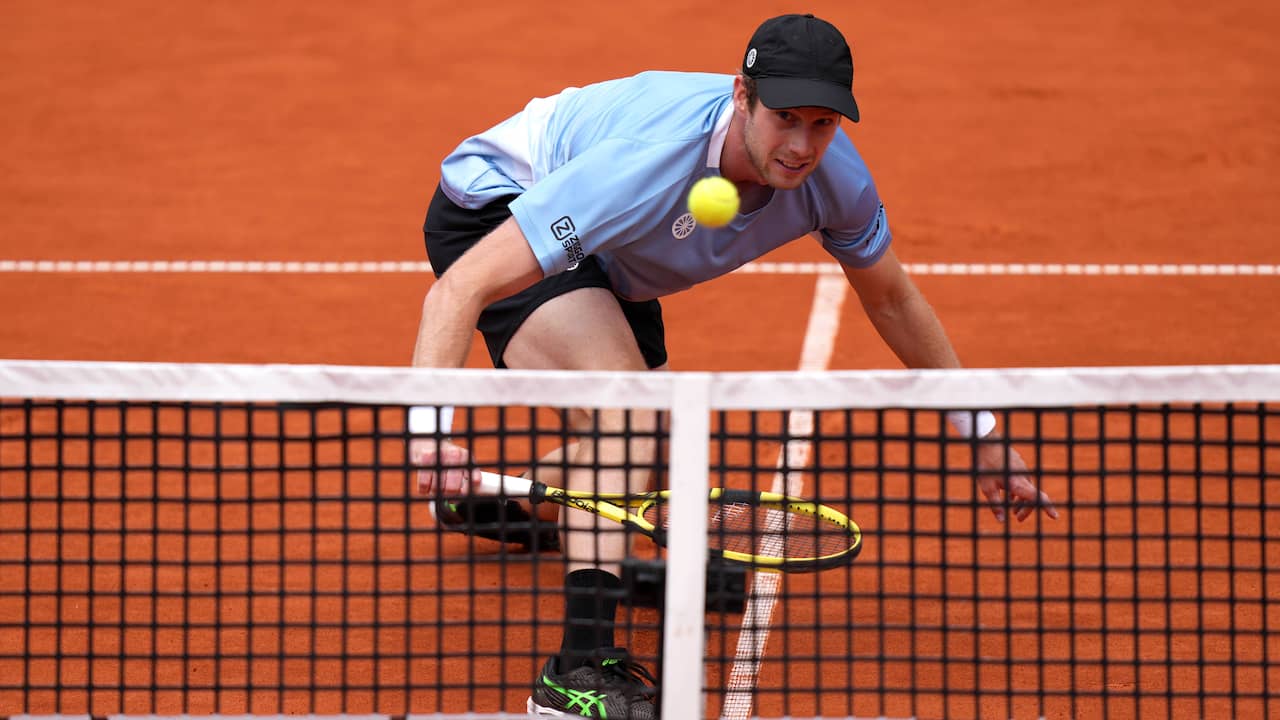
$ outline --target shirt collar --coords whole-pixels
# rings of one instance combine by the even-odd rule
[[[722,151],[733,114],[734,105],[731,99],[722,112],[715,125],[710,139],[706,164],[708,168],[719,169]]]

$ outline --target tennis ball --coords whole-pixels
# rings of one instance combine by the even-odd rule
[[[723,227],[733,220],[738,211],[740,202],[737,190],[733,183],[720,176],[710,176],[698,180],[691,189],[688,198],[688,209],[699,224],[713,228]]]

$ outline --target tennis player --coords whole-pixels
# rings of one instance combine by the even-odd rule
[[[438,278],[426,296],[413,359],[415,367],[461,367],[476,327],[482,332],[494,365],[500,368],[634,371],[669,367],[659,298],[721,276],[797,238],[810,236],[837,260],[879,334],[905,365],[912,368],[956,368],[961,365],[937,317],[895,257],[884,206],[867,168],[840,122],[860,120],[852,92],[853,66],[849,47],[837,27],[811,15],[786,15],[765,20],[746,44],[739,75],[649,72],[536,98],[513,117],[462,142],[442,163],[441,181],[430,204],[424,227],[427,252]],[[568,561],[564,644],[535,680],[529,710],[541,715],[599,718],[654,718],[652,677],[614,645],[614,618],[624,540],[596,539],[593,515],[566,512],[564,548]],[[1009,508],[1022,521],[1039,509],[1052,518],[1058,515],[1048,496],[1033,484],[1019,455],[998,442],[976,443],[979,487],[999,521]],[[423,469],[417,479],[422,494],[457,493],[476,478],[464,447],[415,438],[412,457],[421,467],[449,467],[441,473]],[[735,183],[741,197],[740,214],[717,230],[692,224],[684,201],[694,181],[717,174]],[[569,471],[565,487],[590,491],[640,491],[649,480],[636,474]],[[566,450],[573,466],[619,466],[628,449],[620,442],[606,448],[585,442]],[[957,433],[991,439],[998,438],[991,413],[954,416]],[[442,522],[465,531],[468,515],[453,507],[435,508]],[[591,431],[592,415],[569,413],[574,430]],[[604,431],[622,428],[621,413],[603,413]],[[632,446],[629,457],[652,456],[653,448]]]

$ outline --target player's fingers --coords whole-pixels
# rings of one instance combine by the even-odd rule
[[[470,493],[480,480],[480,475],[478,471],[469,471],[459,468],[443,468],[438,472],[434,470],[421,470],[416,473],[416,479],[417,491],[420,495],[431,496],[438,492],[445,495],[458,495]]]
[[[1009,504],[1016,519],[1021,522],[1034,511],[1036,504],[1036,488],[1025,475],[1017,474],[1010,477],[1008,481],[1008,488]]]
[[[1046,492],[1039,490],[1027,480],[1026,484],[1010,494],[1015,498],[1013,505],[1015,517],[1022,522],[1035,513],[1038,508],[1044,511],[1050,518],[1057,519],[1059,514],[1052,501]]]
[[[421,495],[427,496],[431,495],[435,484],[435,478],[436,474],[434,470],[421,470],[416,473],[417,492]]]
[[[411,460],[414,465],[420,468],[415,474],[417,491],[420,495],[429,496],[434,490],[437,479],[434,467],[437,463],[438,455],[438,448],[434,443],[416,442],[411,447]]]
[[[1052,519],[1058,519],[1059,515],[1054,504],[1049,496],[1046,492],[1041,491],[1039,504],[1042,511]]]
[[[1005,494],[1001,488],[993,483],[982,488],[982,492],[986,498],[990,509],[993,515],[998,522],[1005,522]]]
[[[467,494],[470,490],[472,482],[471,472],[463,468],[444,468],[439,475],[439,481],[444,495],[456,495]]]

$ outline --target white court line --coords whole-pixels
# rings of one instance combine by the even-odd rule
[[[91,715],[83,714],[59,714],[37,715],[23,714],[0,716],[0,720],[526,720],[529,716],[525,713],[516,714],[504,713],[468,713],[446,714],[441,713],[392,715],[386,714],[284,714],[188,714],[180,715],[124,714]]]
[[[1280,276],[1280,264],[1181,264],[1053,263],[903,263],[907,272],[914,275],[1083,276]],[[749,274],[842,274],[840,266],[834,263],[757,262],[748,264],[734,272]]]
[[[0,720],[527,720],[530,716],[526,713],[513,714],[507,713],[479,713],[468,712],[459,714],[431,713],[427,714],[413,713],[399,715],[377,714],[272,714],[250,715],[206,714],[168,715],[140,714],[119,714],[99,715],[77,714],[51,714],[41,715],[19,714],[6,716],[0,715]],[[859,720],[856,718],[827,718],[813,717],[802,720]],[[895,720],[881,716],[873,720]],[[789,718],[778,718],[774,720],[789,720]]]
[[[0,720],[527,720],[530,716],[526,713],[513,714],[507,713],[479,713],[468,712],[459,714],[432,713],[428,714],[412,713],[401,715],[375,714],[272,714],[250,715],[206,714],[168,715],[140,714],[119,714],[99,715],[77,714],[53,714],[41,715],[19,714],[6,716],[0,715]],[[848,717],[834,718],[813,717],[802,720],[860,720]],[[877,718],[865,718],[861,720],[898,720],[881,716]],[[774,720],[792,720],[788,717]]]
[[[430,262],[422,261],[263,261],[229,260],[61,260],[0,259],[0,273],[48,274],[53,273],[89,274],[170,274],[431,274]],[[904,263],[907,272],[914,275],[1055,276],[1280,276],[1280,264],[1179,264],[1021,263]],[[753,262],[735,270],[733,274],[797,275],[842,275],[841,267],[833,262]]]
[[[777,600],[781,573],[755,573],[744,612],[742,626],[721,712],[721,720],[745,720],[750,717],[757,678],[770,631],[771,620]],[[840,320],[840,314],[849,287],[843,276],[822,273],[817,279],[814,298],[802,346],[799,371],[824,371],[829,365]],[[813,430],[813,412],[808,410],[793,410],[789,412],[788,433],[791,438],[779,456],[771,492],[798,496],[804,493],[801,470],[808,464]]]

